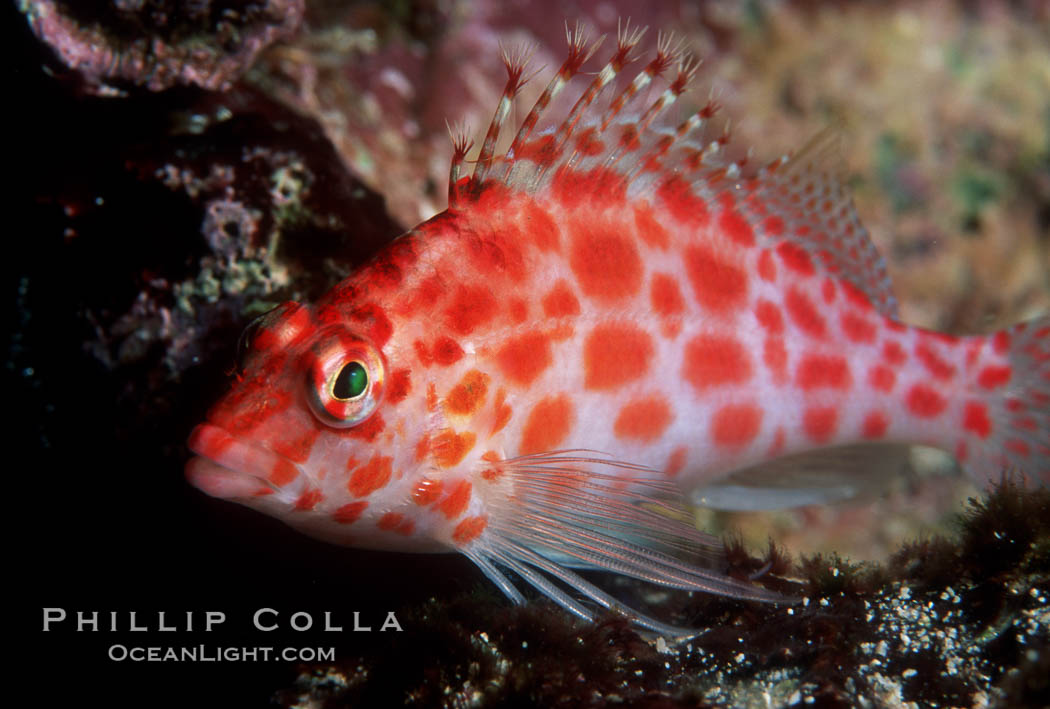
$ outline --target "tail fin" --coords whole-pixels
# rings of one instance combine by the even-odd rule
[[[988,337],[974,338],[973,358],[977,363],[970,389],[971,398],[965,404],[962,438],[957,445],[956,454],[978,482],[995,483],[1006,470],[1018,471],[1031,484],[1050,486],[1050,317],[1042,317],[1012,327]],[[994,364],[980,351],[989,345],[999,363]]]

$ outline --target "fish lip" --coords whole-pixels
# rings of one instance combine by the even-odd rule
[[[277,491],[281,488],[270,479],[277,470],[298,470],[294,463],[274,452],[242,441],[220,426],[204,422],[193,429],[187,442],[189,448],[195,455],[187,461],[184,470],[187,481],[207,494],[222,499],[231,499],[263,496]]]

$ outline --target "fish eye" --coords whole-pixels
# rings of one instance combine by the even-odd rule
[[[332,386],[332,396],[339,401],[348,401],[359,397],[367,390],[368,380],[367,370],[361,362],[354,360],[342,366],[334,379]]]
[[[382,357],[372,345],[344,330],[338,329],[319,339],[309,352],[310,362],[307,381],[307,396],[312,412],[324,424],[338,428],[352,427],[366,420],[376,409],[381,398],[384,370]]]

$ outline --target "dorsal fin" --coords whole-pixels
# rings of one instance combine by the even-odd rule
[[[754,205],[759,205],[763,214],[754,216],[766,223],[776,220],[775,228],[807,251],[830,272],[848,281],[861,290],[882,315],[897,319],[897,306],[886,265],[866,230],[860,222],[847,189],[843,186],[842,161],[839,153],[840,131],[832,126],[818,133],[795,154],[778,159],[760,170],[754,182]]]
[[[728,163],[722,154],[729,139],[728,126],[716,139],[704,141],[707,125],[720,106],[712,99],[678,125],[668,125],[667,111],[688,88],[697,64],[682,57],[669,35],[658,38],[656,56],[616,93],[608,95],[645,31],[621,26],[615,52],[564,114],[546,116],[552,102],[567,86],[602,41],[589,42],[578,25],[567,33],[569,55],[522,123],[505,155],[495,155],[495,144],[505,128],[511,102],[525,81],[527,54],[503,55],[509,77],[472,175],[461,175],[469,143],[462,135],[454,139],[455,152],[450,173],[449,204],[452,209],[468,203],[493,184],[536,195],[558,183],[587,197],[619,194],[628,200],[651,198],[658,191],[679,200],[686,210],[701,210],[721,199],[735,205],[753,229],[758,245],[770,247],[787,238],[808,251],[829,272],[853,284],[883,314],[896,319],[897,308],[884,262],[859,221],[841,178],[834,129],[821,132],[792,157],[785,157],[745,176],[746,159]],[[655,100],[648,100],[646,89],[675,63],[678,71]],[[540,128],[544,117],[554,122]]]
[[[472,175],[463,176],[464,157],[469,144],[462,138],[457,138],[450,177],[449,204],[453,208],[467,201],[495,182],[533,193],[543,190],[563,165],[583,172],[598,166],[615,170],[625,183],[650,184],[643,176],[658,169],[660,158],[675,149],[686,149],[691,156],[705,153],[705,147],[692,142],[689,135],[700,132],[717,107],[711,102],[678,128],[653,128],[657,118],[685,91],[696,69],[696,62],[680,61],[680,49],[669,34],[659,36],[656,56],[619,92],[603,101],[625,66],[633,60],[632,53],[646,30],[630,28],[629,23],[619,28],[616,51],[557,123],[538,129],[550,106],[604,40],[604,36],[590,43],[580,26],[567,31],[569,55],[523,121],[505,155],[494,155],[494,145],[505,128],[511,101],[521,89],[526,67],[521,59],[504,54],[508,79]],[[638,105],[651,82],[678,62],[678,72],[667,88],[649,105]]]

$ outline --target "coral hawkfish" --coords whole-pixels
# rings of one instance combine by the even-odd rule
[[[312,306],[289,301],[271,312],[256,326],[235,383],[191,435],[187,479],[206,493],[250,506],[321,539],[348,546],[419,552],[460,551],[515,602],[525,601],[513,578],[530,584],[573,614],[592,619],[597,606],[619,610],[642,627],[668,634],[686,633],[627,607],[571,569],[603,569],[668,586],[768,601],[782,597],[727,574],[721,542],[685,521],[691,503],[743,508],[787,506],[846,497],[880,465],[880,448],[920,442],[947,450],[980,482],[995,478],[1008,466],[1045,485],[1050,479],[1050,319],[1039,319],[994,334],[956,337],[900,323],[885,264],[858,219],[835,167],[829,138],[819,137],[794,154],[757,168],[724,157],[727,136],[703,140],[716,105],[710,102],[678,124],[668,117],[696,70],[662,37],[653,58],[631,77],[623,73],[643,33],[624,30],[603,69],[583,77],[582,67],[596,48],[578,29],[568,32],[568,56],[502,152],[495,147],[511,128],[507,116],[526,78],[526,59],[503,54],[509,78],[476,160],[466,160],[472,142],[454,134],[448,209],[400,237]]]

